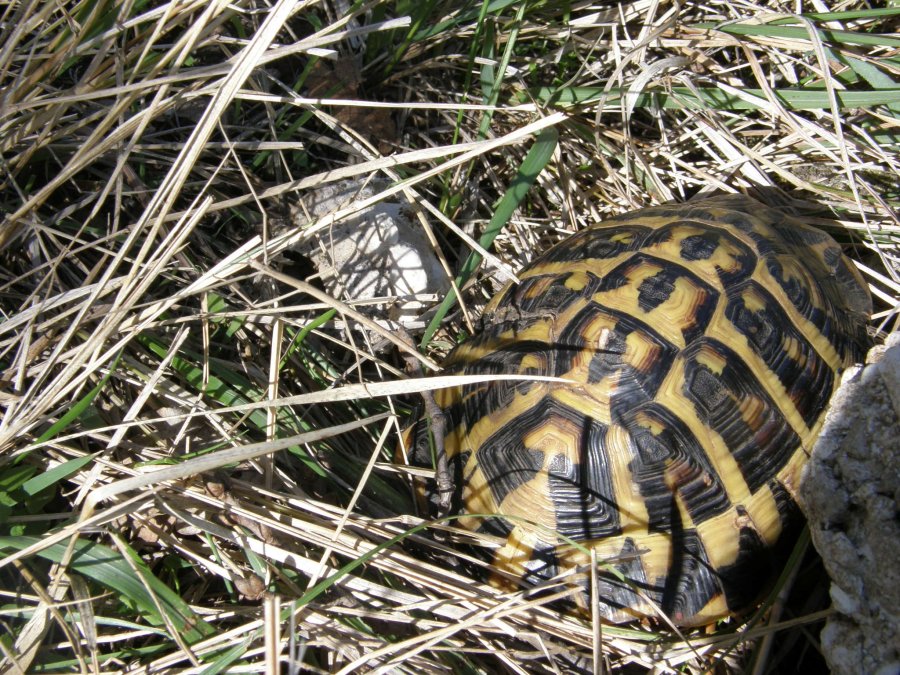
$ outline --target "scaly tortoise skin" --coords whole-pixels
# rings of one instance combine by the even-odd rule
[[[466,528],[502,536],[506,543],[494,553],[495,579],[508,586],[510,578],[531,584],[577,566],[587,604],[589,557],[552,533],[596,550],[598,560],[615,567],[631,584],[624,583],[600,565],[599,612],[616,623],[657,614],[647,597],[679,625],[698,625],[744,610],[760,598],[803,524],[794,499],[800,475],[842,370],[863,358],[869,342],[864,325],[872,306],[866,284],[829,235],[746,197],[730,195],[687,204],[644,209],[599,223],[561,242],[522,270],[519,284],[506,286],[487,306],[482,331],[454,350],[446,361],[446,374],[533,374],[564,378],[572,383],[496,381],[438,391],[435,399],[447,417],[445,449],[461,490],[463,512],[512,516],[512,520],[464,516],[459,522]],[[427,425],[420,423],[409,433],[420,454],[429,443]]]

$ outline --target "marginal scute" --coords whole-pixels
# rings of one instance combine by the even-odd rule
[[[826,405],[834,386],[834,373],[796,327],[791,324],[789,318],[773,296],[754,282],[729,291],[725,312],[725,316],[746,339],[757,354],[765,361],[769,371],[776,374],[807,427],[812,427]]]
[[[533,277],[523,280],[515,289],[510,298],[511,305],[517,309],[520,316],[527,316],[532,315],[539,316],[545,313],[557,313],[581,297],[581,293],[572,289],[568,284],[568,277],[560,275]]]
[[[463,517],[459,524],[497,536],[506,543],[493,553],[496,582],[510,589],[510,578],[530,586],[563,571],[575,571],[579,605],[589,605],[590,557],[572,541],[596,552],[599,559],[599,612],[616,622],[657,614],[645,596],[678,623],[692,626],[746,610],[759,598],[785,558],[802,520],[793,497],[800,473],[842,370],[863,356],[868,342],[864,320],[872,307],[864,281],[828,235],[746,197],[732,195],[679,206],[660,206],[600,222],[555,246],[520,272],[521,284],[507,286],[488,304],[482,330],[447,357],[447,373],[551,375],[566,382],[490,381],[435,392],[447,419],[446,453],[460,486],[463,513],[498,512],[499,518]],[[417,427],[415,443],[428,442]]]
[[[594,232],[586,230],[572,236],[548,251],[542,258],[544,263],[565,262],[570,262],[575,259],[607,259],[614,258],[626,252],[640,249],[643,243],[644,238],[651,229],[637,225],[625,225],[604,233],[599,236]]]
[[[778,572],[768,545],[752,527],[739,527],[739,552],[737,560],[732,564],[721,567],[717,572],[729,607],[745,607],[757,600],[762,590],[756,585],[748,582],[749,580],[770,578]]]
[[[600,558],[604,565],[598,572],[600,610],[607,616],[625,620],[639,616],[649,610],[640,593],[648,594],[653,597],[659,594],[659,590],[652,581],[647,579],[646,572],[642,563],[640,551],[634,539],[627,537],[622,541],[621,549],[611,563]],[[645,611],[630,612],[639,607]],[[611,566],[618,574],[608,569],[607,565]],[[628,581],[622,581],[622,576]],[[586,591],[588,585],[585,579]]]
[[[801,440],[785,419],[779,407],[768,397],[763,386],[737,354],[716,340],[703,339],[684,351],[685,383],[684,393],[694,404],[699,417],[709,429],[722,438],[735,460],[750,492],[754,492],[786,464]],[[711,352],[723,365],[721,372],[715,373],[706,365]],[[712,380],[717,384],[714,394],[706,399]]]
[[[678,531],[673,531],[671,572],[665,579],[665,585],[662,595],[664,600],[661,609],[676,622],[682,622],[687,618],[697,616],[721,591],[717,571],[710,565],[704,543],[695,530]]]
[[[501,504],[509,493],[534,480],[543,467],[545,460],[543,450],[526,447],[519,431],[514,428],[502,428],[490,437],[477,451],[478,465],[485,476],[495,502]],[[543,410],[533,409],[522,421],[523,425],[543,417]]]
[[[642,407],[624,423],[633,440],[632,453],[633,458],[627,465],[635,485],[646,503],[649,516],[647,527],[649,532],[670,532],[674,529],[686,527],[690,523],[697,523],[724,512],[731,506],[725,488],[711,463],[706,449],[684,422],[661,404],[654,402]]]

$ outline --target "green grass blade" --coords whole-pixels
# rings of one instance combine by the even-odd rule
[[[64,413],[62,417],[53,424],[37,439],[36,444],[45,442],[55,437],[86,412],[90,405],[106,384],[114,371],[115,371],[122,354],[121,350],[113,361],[107,372],[100,381],[87,395],[83,397]]]
[[[330,576],[324,579],[308,590],[296,601],[298,606],[303,606],[312,601],[335,584],[339,580],[370,560],[379,553],[399,543],[408,537],[426,529],[432,525],[432,521],[426,521],[411,528],[391,538],[376,546],[369,551],[343,566]],[[460,516],[452,516],[442,519],[449,521]]]
[[[47,488],[75,473],[85,466],[93,461],[100,453],[98,452],[82,457],[74,458],[55,467],[32,478],[23,484],[22,488],[28,495],[33,496]]]
[[[460,25],[473,21],[480,21],[484,15],[493,14],[498,14],[508,7],[514,6],[521,0],[495,0],[492,2],[482,3],[482,9],[471,9],[456,13],[450,19],[427,27],[415,34],[412,41],[418,41],[425,40],[433,36],[452,29]]]
[[[694,90],[683,87],[674,87],[668,92],[643,92],[635,96],[635,108],[650,107],[667,109],[714,110],[754,110],[763,107],[731,93],[715,88],[702,88]],[[599,101],[603,96],[604,89],[600,87],[569,87],[561,89],[542,87],[518,96],[518,102],[526,102],[532,97],[542,102],[553,101],[561,105],[582,105]],[[874,107],[880,105],[893,106],[900,103],[900,87],[866,91],[835,91],[838,107],[842,109]],[[775,94],[786,108],[796,110],[830,110],[829,93],[824,89],[801,89],[775,89]],[[604,110],[617,109],[623,104],[622,100],[628,93],[623,89],[614,89],[605,97]],[[766,99],[764,90],[753,88],[744,88],[740,90],[751,97]]]
[[[215,661],[201,671],[201,675],[216,675],[219,673],[225,672],[245,655],[252,642],[258,638],[258,631],[254,632],[246,636],[238,643],[223,653],[216,655]],[[209,661],[208,656],[203,660]]]
[[[696,25],[696,28],[714,30],[740,36],[760,36],[793,40],[810,40],[808,29],[800,27],[749,24],[730,24],[726,25],[707,23]],[[836,45],[855,45],[893,47],[900,47],[900,39],[892,35],[863,33],[850,31],[836,30],[821,28],[819,32],[821,38],[824,42]]]
[[[119,665],[123,662],[134,662],[140,659],[151,659],[165,653],[168,647],[164,642],[145,646],[129,645],[127,648],[97,655],[98,664],[104,665],[112,661]],[[33,663],[28,672],[34,675],[46,673],[68,673],[81,672],[79,668],[83,662],[73,658],[60,658],[55,655],[48,654],[41,663]],[[112,668],[100,672],[121,672]],[[148,630],[144,626],[143,630]]]
[[[160,606],[171,624],[177,628],[188,643],[194,643],[215,633],[214,628],[200,617],[174,592],[154,575],[144,562],[135,554],[131,554],[131,562],[126,561],[118,551],[89,540],[80,540],[76,545],[70,564],[71,569],[93,580],[136,607],[149,623],[156,625],[165,624],[156,603]],[[7,552],[20,550],[39,543],[40,538],[29,536],[0,537],[0,550]],[[64,559],[67,543],[53,544],[35,555],[59,564]],[[140,572],[144,582],[135,575],[133,567]],[[151,596],[146,586],[149,586],[156,600]]]
[[[827,22],[832,21],[849,21],[861,19],[874,19],[885,18],[900,15],[900,8],[891,8],[871,9],[813,13],[803,13],[799,16],[815,21]],[[793,17],[787,17],[770,22],[772,25],[779,25],[789,23],[797,23]]]
[[[847,65],[852,72],[876,91],[900,91],[895,80],[886,72],[871,62],[856,58],[842,52],[837,52],[826,48],[825,52],[829,58]],[[887,107],[895,114],[900,113],[900,103],[887,103]]]
[[[541,132],[528,152],[517,174],[501,199],[485,231],[479,240],[479,244],[484,248],[488,248],[511,217],[532,185],[548,163],[558,143],[558,131],[551,127]],[[421,344],[427,344],[444,317],[456,302],[456,294],[451,290],[445,298],[425,332]],[[457,287],[461,287],[471,276],[483,260],[480,254],[473,252],[468,257],[456,278]]]
[[[486,21],[485,28],[484,50],[481,55],[487,60],[482,67],[481,76],[484,104],[491,106],[497,105],[505,78],[508,76],[508,67],[512,57],[524,16],[527,3],[522,3],[519,7],[506,39],[506,44],[499,64],[496,68],[487,61],[494,59],[494,24]],[[485,137],[490,126],[493,115],[493,111],[484,111],[479,128],[479,137]]]

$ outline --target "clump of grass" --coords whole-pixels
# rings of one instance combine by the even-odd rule
[[[459,292],[422,315],[420,360],[428,370],[473,323],[486,298],[533,253],[603,216],[716,190],[788,191],[828,210],[877,299],[873,325],[879,332],[896,328],[898,211],[898,37],[887,32],[898,11],[849,2],[833,13],[791,14],[787,5],[629,3],[602,10],[585,3],[307,3],[70,3],[11,3],[2,10],[0,64],[3,223],[0,227],[0,562],[6,631],[0,638],[5,672],[224,671],[272,669],[279,660],[311,672],[562,672],[573,670],[738,671],[753,659],[758,672],[795,669],[790,657],[814,650],[822,605],[768,615],[767,623],[725,623],[713,632],[680,634],[644,626],[598,628],[527,593],[504,594],[446,563],[443,540],[466,536],[417,517],[406,468],[393,457],[398,423],[416,392],[442,382],[406,376],[397,353],[415,351],[381,328],[389,308],[362,311],[352,293],[333,299],[304,277],[286,270],[281,254],[359,208],[353,205],[303,228],[285,220],[288,208],[322,185],[345,179],[388,179],[373,203],[402,192],[424,218]]]

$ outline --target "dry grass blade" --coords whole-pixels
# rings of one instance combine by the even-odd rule
[[[20,605],[7,615],[1,672],[432,672],[494,673],[740,672],[762,639],[768,652],[754,667],[776,673],[822,667],[814,635],[825,616],[813,558],[804,562],[778,623],[768,626],[731,622],[680,636],[663,625],[601,626],[550,601],[574,592],[564,576],[538,591],[502,592],[485,583],[483,554],[499,541],[420,517],[414,478],[434,476],[431,468],[406,466],[396,433],[423,391],[461,383],[458,377],[408,377],[401,354],[410,352],[429,370],[468,332],[491,295],[537,252],[607,215],[709,192],[760,191],[838,237],[869,283],[876,303],[873,332],[896,330],[900,303],[900,152],[896,11],[845,1],[838,12],[782,13],[780,3],[678,3],[637,0],[605,9],[590,3],[316,1],[111,2],[9,2],[0,9],[0,562],[5,568],[0,591]],[[381,231],[381,209],[408,215],[463,310],[450,312],[421,354],[395,333],[399,322],[419,337],[443,300],[432,291],[370,293],[310,261],[347,223],[373,237]],[[502,202],[540,132],[556,140],[521,201]],[[361,196],[320,208],[323,193],[347,186]],[[485,261],[460,289],[451,284],[468,257]],[[479,242],[502,206],[504,226],[487,250]],[[372,256],[369,271],[381,279],[395,270]]]

